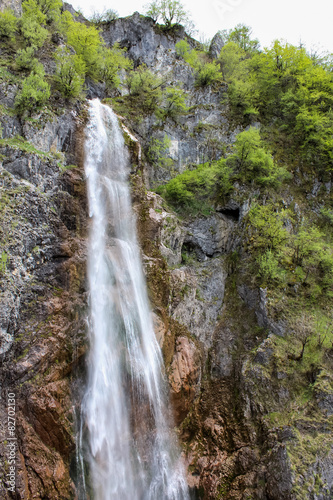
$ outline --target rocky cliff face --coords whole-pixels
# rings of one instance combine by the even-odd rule
[[[294,389],[293,373],[281,356],[279,345],[287,327],[276,314],[265,289],[257,289],[235,268],[235,251],[242,248],[246,215],[255,192],[239,189],[234,198],[209,215],[182,219],[169,209],[162,198],[151,190],[190,165],[217,158],[223,153],[216,145],[233,143],[235,134],[229,127],[225,98],[226,87],[195,89],[192,69],[176,56],[175,43],[185,35],[181,28],[169,34],[137,13],[128,18],[116,20],[104,27],[103,35],[107,44],[119,43],[137,65],[144,63],[171,83],[176,81],[183,86],[190,111],[186,117],[158,123],[152,114],[140,120],[121,119],[137,140],[125,135],[132,154],[132,189],[138,229],[157,337],[162,348],[170,385],[170,396],[188,470],[188,480],[194,496],[205,499],[329,500],[333,493],[331,419],[333,412],[332,373],[321,373],[317,381],[315,404],[304,410]],[[84,376],[84,355],[86,348],[86,241],[88,229],[85,188],[82,166],[82,148],[85,107],[67,105],[61,113],[42,113],[23,123],[11,112],[0,117],[4,137],[0,150],[1,203],[0,350],[2,398],[0,402],[1,428],[1,498],[36,498],[61,499],[76,498],[75,425]],[[9,472],[8,394],[14,394],[16,403],[17,471],[16,492],[11,494],[6,486]],[[169,163],[150,162],[145,154],[152,139],[161,140],[166,135],[171,139],[166,153]],[[0,103],[11,109],[17,90],[15,84],[2,82],[0,86]],[[88,95],[104,97],[104,88],[91,83]],[[287,420],[292,414],[293,425]]]

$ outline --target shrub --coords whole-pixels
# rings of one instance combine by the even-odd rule
[[[19,70],[33,70],[37,68],[38,61],[34,56],[36,51],[35,47],[31,46],[32,47],[28,47],[25,49],[19,49],[17,52],[17,56],[15,61],[16,67]]]
[[[264,280],[265,283],[284,282],[286,275],[286,271],[279,265],[279,261],[278,257],[272,250],[268,249],[264,254],[257,257],[257,261],[259,268],[258,274],[260,278]]]
[[[202,87],[213,84],[217,82],[222,80],[222,76],[219,69],[217,62],[206,62],[205,59],[206,57],[204,53],[198,53],[195,49],[191,49],[189,45],[186,41],[182,40],[176,44],[176,52],[179,56],[183,57],[186,62],[195,70],[195,85],[198,87]]]
[[[41,11],[36,1],[34,0],[27,0],[22,3],[23,14],[20,21],[21,30],[22,34],[28,43],[32,46],[37,48],[41,47],[48,36],[48,31],[44,28],[40,26],[46,22],[46,16]]]
[[[223,197],[230,193],[232,189],[231,176],[232,172],[226,164],[225,160],[220,160],[210,165],[206,163],[193,170],[187,170],[170,181],[164,186],[158,187],[158,192],[164,196],[169,203],[182,212],[189,212],[194,215],[199,212],[206,213],[210,211],[215,203]]]
[[[29,114],[35,109],[44,105],[48,102],[51,94],[49,85],[44,79],[44,70],[39,67],[36,72],[32,72],[27,78],[23,80],[22,89],[17,95],[15,101],[15,107],[20,114],[23,114],[26,110]]]
[[[110,49],[103,47],[101,50],[101,54],[102,54],[99,71],[99,76],[106,84],[107,88],[116,88],[120,85],[120,81],[119,73],[123,68],[124,70],[132,68],[133,62],[129,59],[125,57],[126,49],[121,49],[117,43]]]
[[[204,87],[221,81],[222,77],[219,68],[218,64],[214,61],[215,62],[200,64],[196,72],[195,83],[196,87]]]
[[[17,29],[18,20],[15,16],[11,10],[6,10],[2,12],[0,12],[0,37],[7,38],[13,38],[14,35]]]
[[[261,186],[268,186],[277,187],[285,180],[291,178],[291,174],[283,167],[277,167],[274,163],[272,156],[266,151],[260,137],[260,131],[252,126],[251,128],[238,134],[233,149],[233,154],[229,156],[227,160],[228,164],[238,170],[241,179],[246,182],[252,182]]]
[[[52,21],[56,19],[59,15],[63,4],[62,0],[37,0],[38,6],[41,11],[46,17],[47,21]]]
[[[78,56],[80,56],[86,65],[86,74],[93,78],[98,78],[99,69],[101,64],[101,54],[100,50],[102,46],[102,41],[98,30],[93,26],[89,27],[82,23],[76,22],[73,20],[72,16],[67,16],[66,21],[66,32],[68,44],[72,46]]]
[[[163,101],[160,109],[159,109],[157,114],[163,119],[169,117],[175,120],[178,116],[187,113],[188,109],[186,105],[185,99],[185,95],[183,90],[177,87],[168,87],[163,93]]]
[[[85,79],[85,73],[86,67],[84,62],[80,56],[71,54],[69,49],[59,48],[56,53],[55,60],[56,58],[56,70],[54,80],[57,88],[65,98],[74,97],[78,97],[82,91]]]
[[[161,102],[162,96],[162,90],[163,80],[159,77],[153,74],[145,65],[141,65],[127,77],[126,82],[130,95],[135,97],[137,105],[144,112],[152,113],[157,109]]]

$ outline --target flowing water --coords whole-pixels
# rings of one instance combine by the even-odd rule
[[[161,353],[154,334],[137,239],[128,183],[129,159],[123,136],[116,117],[110,108],[103,105],[97,99],[90,102],[90,117],[86,132],[85,161],[91,222],[88,273],[90,293],[90,352],[88,370],[88,384],[82,408],[84,424],[88,429],[90,479],[94,500],[188,500],[189,496],[178,448],[170,428]]]

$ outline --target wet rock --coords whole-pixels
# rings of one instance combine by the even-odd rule
[[[41,113],[33,115],[32,117],[34,121],[25,121],[23,128],[23,132],[26,139],[34,145],[36,149],[47,153],[59,151],[74,154],[76,145],[75,141],[76,125],[77,117],[75,111],[64,112],[60,117]]]
[[[176,350],[169,371],[169,376],[171,401],[173,406],[176,424],[178,425],[183,421],[187,414],[195,397],[196,397],[200,388],[201,370],[200,356],[195,346],[194,342],[186,337],[179,337],[176,342]]]
[[[206,348],[211,346],[217,318],[220,313],[222,307],[227,274],[224,269],[223,258],[216,258],[198,264],[193,268],[189,266],[184,267],[171,271],[171,281],[173,288],[173,292],[176,298],[171,308],[172,317],[187,327],[189,331],[205,344]]]
[[[232,238],[234,226],[232,221],[230,221],[225,215],[217,214],[210,217],[197,219],[188,225],[187,228],[188,233],[183,243],[192,245],[197,255],[198,260],[205,260],[209,257],[214,257],[230,250],[232,245]]]
[[[272,500],[279,500],[283,499],[288,500],[292,500],[294,497],[291,491],[293,486],[293,477],[290,466],[290,462],[285,445],[281,444],[280,445],[276,445],[269,455],[267,469],[267,493]]]

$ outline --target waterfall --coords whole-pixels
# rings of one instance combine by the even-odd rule
[[[90,309],[89,321],[90,347],[87,388],[82,406],[83,419],[88,431],[89,449],[88,460],[94,500],[188,500],[189,496],[179,452],[175,438],[171,430],[161,352],[154,333],[140,257],[140,250],[137,242],[134,216],[132,211],[128,179],[129,169],[129,157],[117,118],[111,109],[96,99],[90,102],[90,117],[86,132],[85,155],[85,169],[88,185],[89,213],[91,220],[88,266]]]

